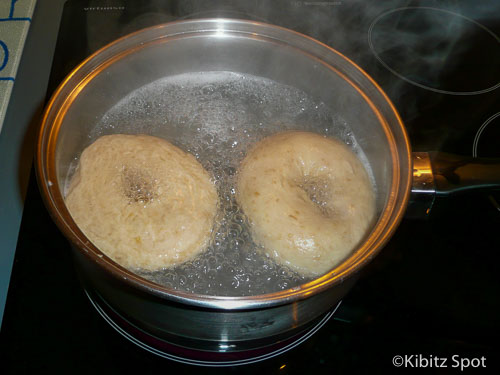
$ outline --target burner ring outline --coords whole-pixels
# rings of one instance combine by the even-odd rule
[[[432,91],[437,93],[444,94],[462,96],[483,94],[494,90],[500,87],[500,82],[499,82],[492,86],[481,90],[471,91],[452,91],[439,89],[424,85],[403,76],[403,75],[392,68],[385,62],[375,50],[372,39],[373,30],[376,25],[381,19],[390,14],[401,11],[420,9],[438,11],[459,17],[472,23],[488,33],[491,36],[500,44],[500,39],[496,34],[480,23],[466,16],[444,9],[429,7],[399,7],[401,8],[392,9],[381,14],[370,24],[368,32],[368,42],[370,49],[377,60],[388,70],[399,78],[411,84],[420,88]]]

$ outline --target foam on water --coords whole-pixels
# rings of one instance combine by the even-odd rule
[[[235,200],[235,175],[239,164],[249,147],[266,136],[282,131],[291,130],[309,131],[335,137],[349,144],[367,166],[366,160],[344,120],[339,115],[330,112],[325,103],[317,102],[303,91],[264,78],[227,72],[204,72],[178,75],[158,80],[133,92],[119,102],[106,113],[89,136],[92,141],[103,135],[120,133],[131,134],[147,134],[164,138],[184,150],[193,154],[212,176],[217,186],[220,200],[220,209],[211,244],[205,252],[194,260],[172,269],[154,272],[134,271],[144,277],[157,283],[174,289],[209,295],[254,295],[286,289],[300,285],[309,280],[283,266],[277,265],[260,250],[252,240],[246,219]]]

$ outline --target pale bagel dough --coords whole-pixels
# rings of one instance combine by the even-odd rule
[[[330,270],[344,259],[362,239],[370,227],[375,215],[375,202],[373,186],[363,165],[353,152],[345,145],[339,141],[312,133],[295,131],[280,133],[266,138],[258,143],[248,152],[239,169],[237,183],[237,201],[249,219],[253,240],[262,247],[278,263],[287,265],[304,276],[318,276]]]
[[[209,175],[194,157],[161,138],[143,135],[117,135],[101,136],[82,152],[77,170],[71,181],[65,201],[72,216],[78,226],[97,248],[124,267],[134,269],[155,270],[176,265],[193,258],[206,247],[210,239],[217,207],[217,194],[215,186]]]

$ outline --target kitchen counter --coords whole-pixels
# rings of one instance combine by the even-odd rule
[[[38,0],[35,9],[15,79],[0,135],[0,316],[0,325],[3,314],[23,209],[25,195],[33,159],[35,135],[39,120],[45,101],[48,80],[63,7],[65,0]],[[8,2],[10,6],[17,1]]]

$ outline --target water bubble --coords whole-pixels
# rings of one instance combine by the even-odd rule
[[[185,275],[181,275],[180,277],[179,275],[178,282],[180,286],[182,286],[186,285],[187,281],[187,277]]]

